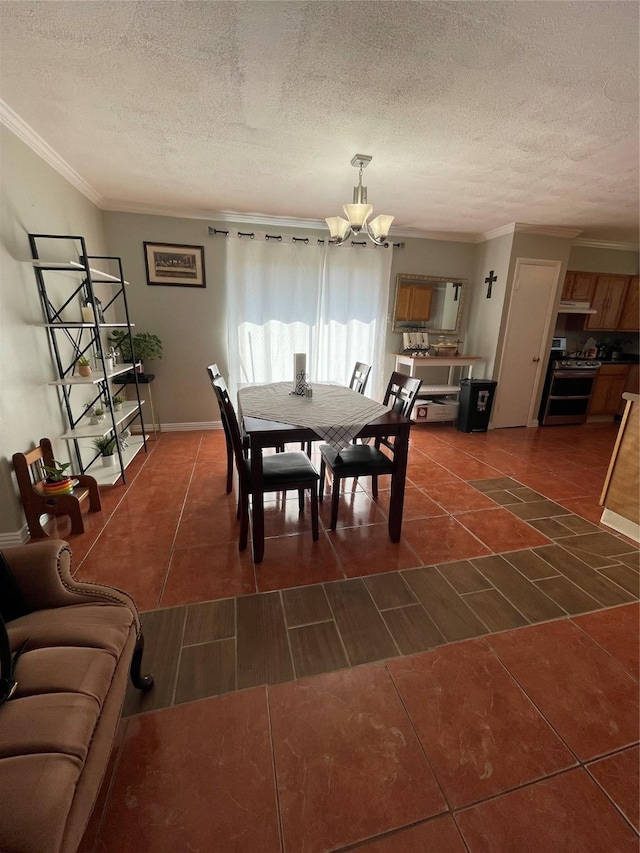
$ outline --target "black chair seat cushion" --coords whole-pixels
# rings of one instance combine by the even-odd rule
[[[327,466],[341,477],[374,475],[381,474],[391,474],[393,470],[393,460],[374,446],[365,444],[350,445],[338,453],[331,445],[323,444],[320,448],[320,452]]]
[[[264,456],[263,461],[264,490],[268,491],[283,485],[304,482],[312,483],[319,480],[319,474],[305,453],[301,451],[289,451],[291,452],[280,453]],[[245,460],[248,475],[250,473],[250,462]]]

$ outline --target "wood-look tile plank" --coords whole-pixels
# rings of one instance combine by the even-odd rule
[[[628,552],[630,546],[626,542],[610,533],[601,530],[600,532],[580,535],[575,536],[571,542],[571,546],[595,555],[606,556],[615,556]]]
[[[209,642],[229,638],[235,636],[235,599],[225,599],[225,600],[205,602],[188,605],[183,646]]]
[[[183,647],[178,674],[175,698],[175,704],[196,700],[236,690],[235,639],[224,639],[218,641]]]
[[[301,678],[348,667],[349,664],[336,627],[334,621],[329,621],[296,627],[289,629],[289,634],[296,677]]]
[[[561,523],[575,534],[581,534],[600,531],[598,527],[580,516],[572,514],[569,514],[558,519]]]
[[[564,616],[564,611],[528,580],[501,555],[493,555],[488,557],[473,559],[473,564],[529,621],[534,622],[544,621]]]
[[[494,589],[465,594],[464,600],[481,619],[490,631],[501,631],[523,626],[529,624],[527,619],[515,609],[511,603],[498,591]]]
[[[525,486],[520,486],[509,490],[515,497],[524,502],[533,502],[545,500],[544,496],[530,488]]]
[[[334,615],[334,618],[350,661],[352,665],[375,661],[398,655],[398,650],[382,618],[365,585],[360,578],[324,584],[325,590]]]
[[[445,564],[440,564],[436,567],[455,589],[460,594],[475,592],[491,588],[491,583],[481,574],[477,570],[468,559]]]
[[[444,637],[434,624],[420,603],[404,607],[385,611],[382,615],[400,651],[404,655],[425,651],[446,642]]]
[[[599,602],[586,593],[565,577],[558,576],[534,581],[535,585],[569,614],[574,615],[595,610],[601,609]]]
[[[383,574],[370,576],[363,579],[366,586],[377,606],[381,610],[406,606],[417,603],[416,599],[398,572],[391,572]]]
[[[468,481],[471,486],[484,493],[489,493],[493,491],[508,490],[521,487],[523,486],[515,480],[509,477],[499,477],[501,478],[496,478],[481,480],[474,480]]]
[[[522,502],[521,498],[515,496],[512,491],[504,490],[498,490],[487,493],[487,497],[502,506],[507,506],[511,504],[516,504]]]
[[[609,566],[618,564],[621,558],[617,556],[604,556],[591,554],[573,547],[571,545],[573,537],[569,537],[562,541],[562,547],[570,553],[592,568],[599,569]]]
[[[520,573],[530,580],[534,581],[539,579],[557,576],[559,572],[530,549],[517,551],[509,552],[503,555],[508,562],[517,568]]]
[[[293,666],[290,654],[286,627],[279,592],[243,596],[237,599],[237,681],[238,689],[265,684],[272,684],[293,680]]]
[[[323,586],[319,583],[309,586],[290,589],[282,591],[282,597],[287,627],[292,627],[332,620],[332,615]]]
[[[154,687],[146,692],[138,691],[129,682],[122,715],[136,714],[170,706],[173,700],[187,610],[186,605],[172,608],[150,611],[141,614],[142,629],[145,640],[145,647],[142,664],[142,674],[151,673],[154,677]]]
[[[619,564],[620,565],[607,567],[599,570],[601,574],[603,574],[608,578],[629,592],[634,598],[638,598],[640,591],[640,578],[637,572],[625,565]]]
[[[434,566],[404,571],[403,576],[434,623],[448,641],[464,639],[488,633],[486,627]]]
[[[617,560],[623,563],[636,571],[640,571],[640,551],[634,551],[629,553],[615,556]]]
[[[560,539],[572,536],[573,532],[553,518],[542,518],[540,519],[531,519],[527,522],[537,530],[550,539]]]
[[[633,600],[633,596],[625,590],[612,583],[577,557],[567,551],[559,545],[551,545],[535,549],[536,553],[556,568],[562,574],[606,607],[629,602]]]
[[[539,501],[525,502],[509,506],[509,511],[521,519],[527,521],[531,519],[548,518],[569,514],[569,510],[550,500],[544,499]]]

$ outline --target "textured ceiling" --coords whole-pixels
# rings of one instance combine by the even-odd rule
[[[98,193],[106,209],[159,209],[210,216],[217,210],[316,220],[340,213],[358,178],[349,161],[357,152],[374,155],[364,175],[375,213],[393,213],[398,229],[476,234],[516,222],[578,228],[591,240],[638,241],[638,6],[637,2],[322,2],[255,2],[95,0],[29,2],[0,2],[0,98]]]

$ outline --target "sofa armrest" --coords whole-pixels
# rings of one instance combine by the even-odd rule
[[[86,603],[110,602],[128,607],[134,616],[137,636],[140,636],[140,620],[134,600],[129,594],[113,587],[92,582],[75,581],[71,575],[71,549],[68,543],[61,540],[50,539],[45,541],[3,549],[2,553],[19,589],[28,610],[33,611]]]

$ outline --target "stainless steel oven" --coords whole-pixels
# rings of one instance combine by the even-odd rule
[[[552,356],[547,373],[539,413],[539,425],[568,424],[578,424],[586,421],[589,404],[600,366],[600,362],[589,360],[556,358],[557,354],[552,352]]]

